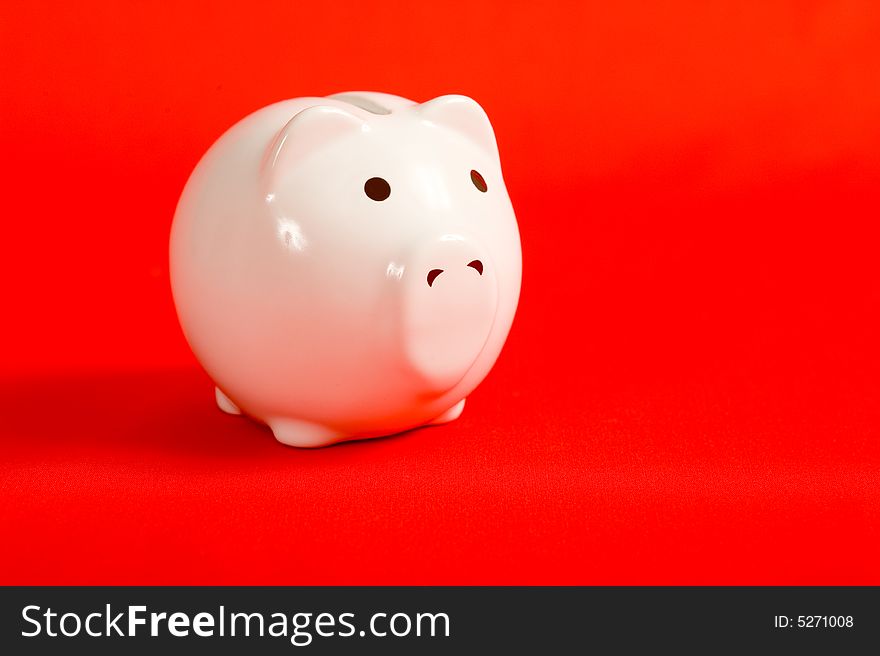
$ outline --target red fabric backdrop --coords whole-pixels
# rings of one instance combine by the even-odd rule
[[[378,3],[4,3],[0,11],[3,297],[0,445],[0,583],[179,583],[880,584],[880,388],[878,232],[880,189],[880,10],[874,2],[672,3],[398,2]],[[167,238],[175,203],[190,170],[215,137],[248,112],[282,98],[352,89],[382,90],[422,100],[453,91],[474,96],[494,122],[523,241],[524,281],[519,314],[501,359],[455,424],[386,439],[305,452],[279,446],[265,429],[215,410],[211,385],[186,347],[173,312],[167,270]]]

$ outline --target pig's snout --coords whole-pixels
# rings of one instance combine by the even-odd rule
[[[430,288],[438,276],[445,271],[442,269],[431,269],[427,275],[427,283]],[[467,266],[472,268],[478,272],[481,276],[483,272],[483,265],[480,260],[476,259],[467,264]]]
[[[408,274],[404,279],[405,297],[403,307],[403,337],[407,362],[432,392],[441,393],[451,388],[461,380],[479,356],[489,336],[497,309],[497,282],[494,269],[484,248],[475,239],[462,235],[446,235],[429,241],[415,251],[406,269]]]

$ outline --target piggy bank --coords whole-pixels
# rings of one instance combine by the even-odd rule
[[[248,116],[224,133],[202,158],[188,180],[176,210],[170,238],[170,273],[175,304],[186,340],[216,386],[216,402],[225,413],[244,414],[268,425],[280,443],[311,448],[345,440],[382,436],[458,418],[468,396],[490,371],[504,344],[517,307],[521,280],[521,253],[517,222],[502,176],[495,136],[486,114],[475,101],[460,95],[442,96],[421,104],[385,93],[357,92],[277,102]]]

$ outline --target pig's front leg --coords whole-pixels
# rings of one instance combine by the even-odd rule
[[[451,408],[433,420],[428,423],[428,425],[435,425],[444,424],[456,420],[462,413],[466,399],[463,399]]]
[[[326,446],[345,439],[347,436],[327,427],[313,423],[295,419],[278,418],[268,420],[267,423],[278,441],[286,445],[303,448],[313,448]]]

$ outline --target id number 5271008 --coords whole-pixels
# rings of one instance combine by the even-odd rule
[[[778,615],[774,617],[774,628],[852,628],[854,624],[854,620],[853,616],[833,615],[805,615],[792,616]]]

